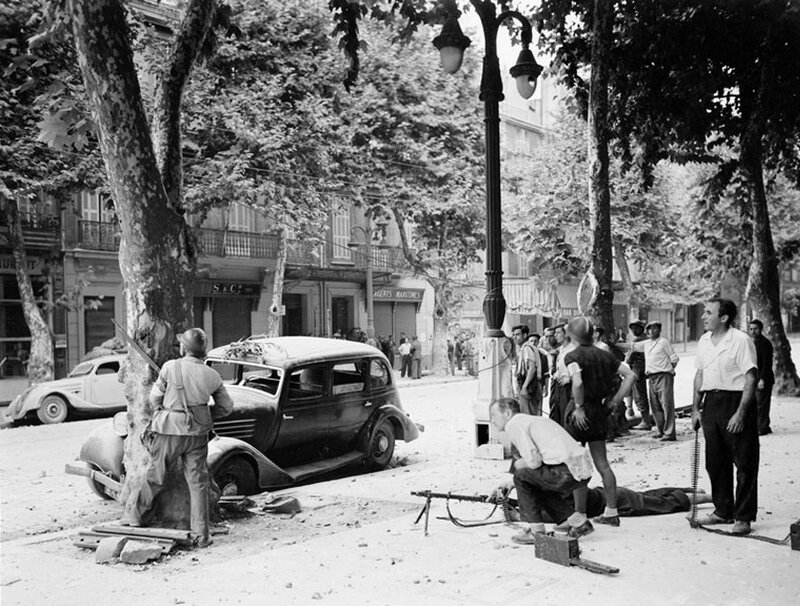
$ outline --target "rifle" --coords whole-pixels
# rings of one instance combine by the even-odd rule
[[[510,500],[504,497],[493,501],[489,495],[468,495],[453,493],[442,493],[425,490],[423,491],[411,491],[411,495],[426,498],[425,504],[415,520],[416,525],[424,515],[425,516],[424,535],[428,537],[428,527],[430,508],[432,499],[445,499],[448,517],[442,519],[448,519],[455,525],[461,527],[474,527],[515,521],[512,509],[515,509],[517,504],[515,500]],[[493,504],[494,508],[484,520],[473,522],[466,522],[454,516],[451,511],[449,502],[452,500]],[[503,509],[504,519],[497,521],[488,521],[499,507]]]
[[[414,496],[424,497],[426,501],[416,520],[415,525],[425,514],[425,536],[428,536],[428,526],[429,512],[432,499],[445,499],[449,518],[451,522],[460,527],[472,527],[519,521],[518,516],[514,516],[518,502],[505,496],[493,501],[489,495],[468,495],[453,493],[440,493],[427,490],[410,492]],[[619,572],[618,568],[602,564],[581,558],[578,543],[578,539],[550,532],[536,534],[535,557],[562,565],[579,567],[592,572],[604,574],[615,574]],[[449,500],[485,503],[494,504],[494,508],[484,521],[465,523],[452,515],[449,505]],[[504,519],[500,521],[487,521],[494,513],[498,506],[503,508]]]
[[[160,373],[160,368],[156,363],[146,352],[126,331],[113,317],[111,321],[116,328],[122,338],[129,347],[136,352],[155,370],[156,374]]]

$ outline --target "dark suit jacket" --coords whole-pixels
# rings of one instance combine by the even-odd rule
[[[758,379],[764,381],[765,388],[770,387],[774,384],[773,361],[773,347],[769,339],[761,335],[754,341],[757,355]]]

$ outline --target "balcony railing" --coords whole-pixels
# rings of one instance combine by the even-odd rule
[[[48,248],[59,245],[60,239],[60,217],[36,212],[20,212],[19,214],[23,230],[23,238],[24,242],[27,247],[35,247]],[[8,219],[5,213],[0,216],[0,228],[8,228]]]
[[[118,226],[114,223],[83,220],[78,220],[78,228],[77,247],[91,250],[114,251],[118,250],[120,241],[120,237]]]
[[[275,235],[202,228],[196,229],[201,254],[205,256],[255,258],[276,258],[278,249],[278,240]]]
[[[273,234],[264,234],[204,228],[197,228],[195,232],[198,242],[200,255],[207,257],[233,257],[255,259],[276,259],[278,251],[278,237]],[[83,220],[79,220],[77,246],[84,249],[113,251],[119,249],[120,235],[116,224]],[[324,267],[329,264],[326,246],[312,241],[300,240],[290,240],[288,244],[287,263],[291,265]],[[393,272],[409,268],[400,248],[386,247],[372,247],[372,266],[375,270]],[[367,267],[366,249],[363,245],[354,250],[352,268],[363,270]]]

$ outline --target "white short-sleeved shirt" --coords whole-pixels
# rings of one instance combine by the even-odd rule
[[[747,334],[735,328],[729,328],[720,342],[715,346],[711,339],[711,332],[707,332],[699,339],[695,361],[695,367],[703,372],[701,391],[716,390],[743,391],[745,383],[745,375],[751,369],[757,369],[756,354],[755,346]]]
[[[512,416],[501,435],[501,440],[506,446],[513,445],[521,457],[532,468],[538,468],[543,464],[552,465],[565,464],[575,479],[580,480],[591,478],[592,472],[592,464],[591,459],[585,448],[575,441],[564,428],[548,418],[519,413]]]

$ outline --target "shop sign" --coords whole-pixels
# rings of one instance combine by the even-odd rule
[[[213,282],[211,285],[211,296],[224,296],[228,295],[235,296],[257,296],[260,292],[260,285],[249,283],[225,282]]]
[[[423,299],[424,291],[423,289],[406,289],[391,287],[384,287],[374,291],[373,300],[378,301],[404,301],[416,303],[420,303]]]
[[[0,255],[0,272],[5,273],[16,273],[16,268],[14,260],[12,255]],[[41,273],[44,264],[42,260],[38,258],[31,258],[29,257],[27,261],[27,272],[30,274],[37,274]]]

